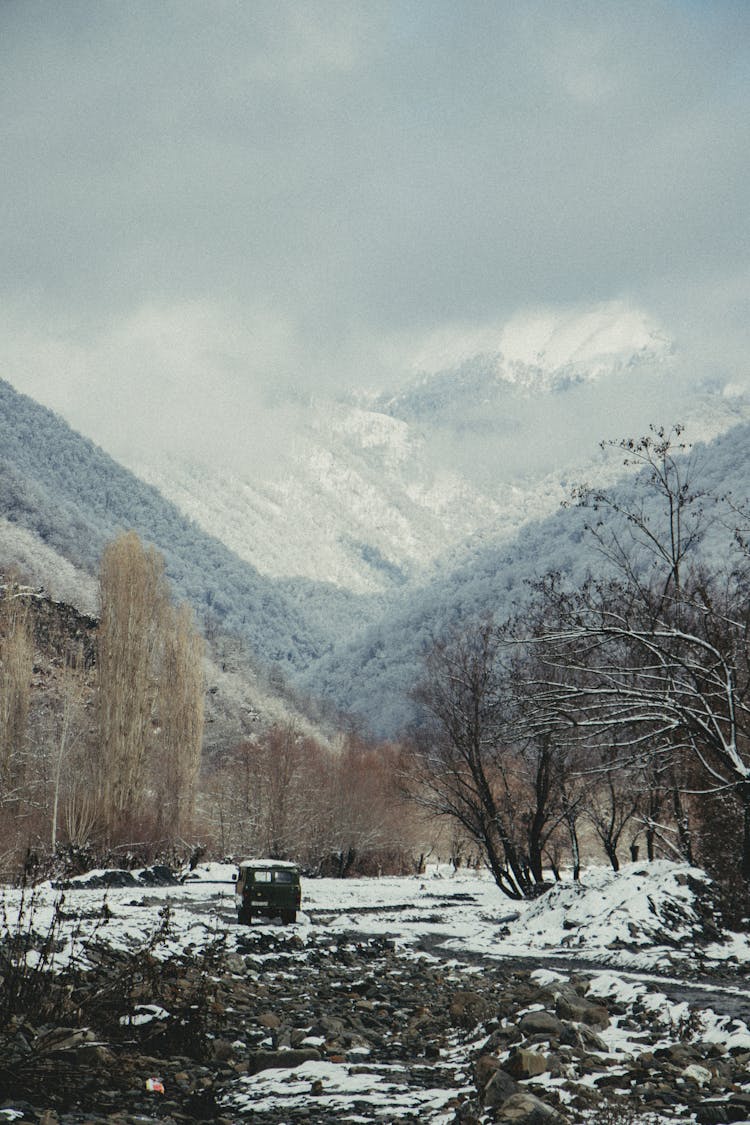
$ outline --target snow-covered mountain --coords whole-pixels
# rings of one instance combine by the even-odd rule
[[[588,509],[575,506],[558,508],[544,519],[531,521],[505,543],[492,536],[476,537],[460,556],[444,563],[424,586],[398,592],[375,620],[365,621],[302,673],[297,681],[310,692],[331,701],[359,717],[364,726],[386,736],[396,735],[414,720],[415,709],[409,693],[424,671],[423,658],[436,639],[491,612],[499,621],[523,608],[533,583],[552,571],[564,574],[574,583],[583,581],[587,573],[601,571],[606,562],[585,529],[592,516]],[[750,511],[750,421],[733,426],[710,443],[696,448],[696,486],[714,497],[729,496],[744,512]],[[732,524],[720,518],[708,523],[701,558],[710,564],[726,565],[727,544],[732,542]],[[621,478],[613,487],[625,507],[635,507],[637,499],[636,483],[633,478]],[[663,516],[657,502],[650,512],[654,527]]]
[[[680,354],[643,315],[608,305],[580,316],[540,316],[482,333],[459,330],[425,342],[413,370],[389,391],[298,401],[271,460],[170,455],[130,458],[129,472],[47,410],[0,381],[0,517],[0,563],[17,562],[34,581],[88,609],[93,599],[92,575],[104,541],[130,526],[164,553],[173,588],[194,605],[199,621],[239,637],[260,666],[384,734],[395,734],[410,717],[409,691],[419,673],[421,652],[446,626],[490,609],[503,614],[521,597],[525,581],[554,568],[576,574],[582,565],[580,512],[559,510],[574,483],[611,484],[624,472],[619,454],[600,449],[600,440],[641,435],[652,424],[686,423],[686,440],[707,442],[735,427],[739,442],[719,444],[718,483],[741,464],[750,402],[741,385],[686,379]],[[234,452],[243,444],[240,414],[226,432]]]
[[[305,428],[294,436],[293,449],[280,451],[273,473],[264,479],[174,457],[135,466],[138,472],[189,516],[263,573],[274,578],[300,577],[334,584],[357,593],[376,593],[420,576],[426,565],[449,545],[499,517],[500,506],[451,469],[432,469],[426,462],[423,435],[404,421],[350,402],[311,403]]]
[[[331,583],[355,594],[384,595],[406,585],[426,582],[436,565],[459,556],[476,537],[504,541],[529,522],[553,511],[567,494],[571,479],[602,479],[616,470],[601,454],[599,439],[641,432],[652,422],[688,421],[692,439],[709,439],[743,414],[739,401],[705,389],[687,401],[673,402],[677,359],[672,344],[644,315],[615,303],[585,313],[536,315],[490,331],[454,330],[449,338],[427,340],[416,360],[419,369],[395,392],[309,400],[264,473],[255,462],[246,472],[176,454],[137,461],[129,466],[158,489],[192,519],[268,577]]]
[[[481,329],[455,329],[430,337],[415,360],[420,371],[412,385],[390,397],[382,395],[379,401],[386,411],[398,417],[431,415],[435,418],[448,417],[452,411],[475,410],[490,406],[509,389],[531,395],[562,391],[579,384],[588,384],[616,375],[623,376],[645,366],[663,372],[676,351],[671,341],[645,314],[617,301],[582,312],[549,312],[517,317],[504,325]]]

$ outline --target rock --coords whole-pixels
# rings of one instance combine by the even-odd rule
[[[345,1024],[343,1020],[337,1017],[326,1014],[321,1016],[318,1020],[313,1033],[323,1035],[328,1039],[335,1039],[341,1036],[345,1030]]]
[[[582,1047],[587,1051],[598,1051],[603,1054],[609,1054],[609,1048],[602,1038],[596,1034],[595,1030],[589,1027],[585,1024],[577,1024],[576,1029],[578,1033]]]
[[[523,1037],[519,1027],[513,1023],[513,1025],[494,1029],[483,1045],[483,1049],[485,1053],[506,1050],[510,1046],[521,1041]]]
[[[480,1125],[479,1107],[472,1101],[467,1100],[460,1103],[455,1109],[455,1114],[454,1121],[463,1125]]]
[[[579,995],[572,989],[567,989],[557,994],[555,1007],[558,1017],[599,1029],[604,1029],[609,1025],[610,1019],[608,1010],[601,1004],[597,1004]]]
[[[138,881],[148,886],[169,886],[179,884],[180,881],[178,876],[168,865],[157,864],[142,870],[138,875]]]
[[[546,1011],[532,1011],[523,1015],[519,1022],[520,1029],[526,1035],[541,1035],[555,1039],[559,1038],[563,1030],[563,1025],[557,1017]]]
[[[705,1102],[697,1108],[696,1117],[697,1125],[729,1125],[729,1123],[743,1123],[747,1121],[745,1114],[747,1107],[737,1106],[731,1101],[717,1101]]]
[[[699,1064],[693,1063],[684,1068],[681,1074],[682,1078],[692,1082],[701,1087],[709,1083],[712,1078],[712,1072]]]
[[[495,1117],[495,1121],[509,1125],[561,1125],[568,1120],[556,1110],[549,1106],[533,1095],[526,1093],[517,1093],[508,1098],[500,1108]]]
[[[593,1029],[583,1024],[567,1024],[560,1037],[560,1044],[579,1048],[586,1051],[595,1051],[607,1054],[609,1050],[606,1044],[596,1033]]]
[[[696,1119],[698,1125],[725,1125],[725,1123],[746,1123],[750,1118],[750,1094],[740,1093],[731,1095],[727,1100],[706,1100],[697,1108]]]
[[[281,1019],[275,1013],[268,1011],[261,1013],[258,1017],[257,1022],[263,1027],[274,1030],[280,1028],[282,1023]]]
[[[547,1059],[542,1053],[524,1048],[513,1048],[507,1060],[503,1065],[503,1069],[514,1078],[525,1079],[545,1073],[547,1069]]]
[[[211,1042],[211,1053],[214,1059],[219,1062],[225,1062],[233,1056],[234,1050],[232,1043],[225,1039],[217,1038]]]
[[[518,1084],[514,1080],[506,1071],[499,1069],[490,1079],[482,1092],[481,1097],[482,1104],[487,1108],[495,1108],[505,1103],[509,1097],[519,1092]]]
[[[488,1005],[486,999],[479,993],[469,990],[460,990],[453,994],[449,1007],[449,1016],[453,1025],[468,1028],[474,1027],[483,1017],[487,1013]]]
[[[86,1043],[75,1050],[75,1059],[76,1065],[92,1069],[104,1068],[112,1064],[114,1057],[111,1051],[106,1047],[100,1044],[94,1043]]]
[[[475,1085],[479,1091],[483,1090],[491,1078],[501,1066],[500,1061],[495,1055],[489,1054],[483,1054],[473,1063],[473,1070]]]
[[[301,1048],[294,1050],[274,1051],[258,1050],[250,1052],[248,1060],[248,1073],[253,1074],[263,1070],[276,1068],[291,1069],[309,1061],[319,1061],[322,1055],[316,1048]]]
[[[700,1056],[697,1049],[691,1045],[686,1043],[675,1043],[664,1048],[660,1048],[655,1052],[655,1056],[660,1059],[666,1059],[671,1063],[681,1067],[685,1067],[697,1062]]]

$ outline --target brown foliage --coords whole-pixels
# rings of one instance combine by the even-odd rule
[[[203,782],[203,812],[214,849],[221,854],[250,855],[296,860],[308,870],[341,876],[357,872],[401,869],[407,865],[411,843],[397,785],[396,750],[388,746],[370,746],[350,737],[339,749],[332,749],[297,733],[293,727],[275,727],[254,740],[241,743],[215,765]]]

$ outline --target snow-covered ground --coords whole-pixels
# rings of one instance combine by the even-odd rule
[[[486,870],[454,869],[448,864],[430,867],[423,876],[342,879],[303,879],[303,900],[296,931],[303,940],[313,926],[324,926],[330,931],[388,934],[406,950],[426,937],[454,952],[500,958],[538,955],[637,970],[652,970],[691,961],[699,954],[702,964],[721,963],[730,958],[750,959],[750,942],[746,936],[722,934],[722,941],[709,942],[712,920],[705,917],[710,907],[698,906],[697,887],[710,899],[710,885],[702,870],[664,860],[624,865],[616,876],[608,867],[589,867],[579,883],[563,881],[535,901],[515,902],[502,895]],[[99,885],[106,873],[94,870],[71,881],[64,891],[68,907],[84,917],[84,930],[100,925],[101,905],[106,898],[108,942],[130,946],[158,923],[161,910],[169,904],[174,947],[184,947],[208,928],[235,919],[234,864],[209,862],[184,875],[178,884],[154,887],[137,879],[124,887]],[[62,892],[49,882],[34,889],[35,907],[42,918]],[[6,905],[10,905],[21,892],[5,890]]]
[[[742,970],[750,961],[748,936],[723,934],[713,941],[709,886],[700,870],[662,861],[627,865],[617,876],[604,867],[587,870],[580,885],[562,882],[533,903],[515,903],[502,896],[487,873],[433,867],[424,876],[347,880],[303,879],[303,910],[293,931],[299,960],[304,961],[321,932],[354,941],[376,935],[390,938],[403,961],[425,956],[477,972],[486,964],[522,960],[532,969],[532,979],[545,988],[567,979],[576,966],[590,975],[592,994],[616,1004],[637,1002],[652,1014],[651,1027],[663,1020],[666,1044],[680,1022],[691,1018],[687,1000],[675,1000],[674,986],[687,986],[699,1000],[702,1040],[733,1052],[750,1050],[750,1030],[732,1006],[733,999],[748,1001]],[[168,939],[160,948],[162,955],[200,949],[218,933],[228,929],[228,950],[246,952],[247,928],[236,925],[232,864],[204,864],[181,884],[165,886],[86,887],[94,872],[65,889],[64,911],[69,941],[60,943],[59,963],[83,947],[93,931],[113,946],[134,950],[164,921],[168,905]],[[399,1080],[398,1067],[360,1069],[349,1060],[306,1062],[290,1071],[269,1069],[242,1080],[236,1093],[235,1110],[242,1115],[242,1105],[267,1110],[296,1105],[295,1098],[307,1099],[312,1083],[323,1082],[328,1110],[344,1109],[353,1101],[419,1113],[422,1120],[449,1122],[454,1112],[445,1108],[451,1092],[438,1088],[419,1089]],[[644,1046],[627,1022],[615,1017],[599,1034],[612,1064],[637,1056]],[[48,884],[37,887],[23,909],[34,914],[34,928],[44,932],[61,892]],[[5,920],[14,918],[20,891],[4,891]],[[546,1073],[530,1083],[541,1095],[558,1081]],[[251,931],[268,931],[270,926],[254,924]]]

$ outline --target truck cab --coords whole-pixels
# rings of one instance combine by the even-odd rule
[[[301,901],[300,873],[296,864],[274,860],[244,860],[238,864],[238,872],[234,877],[238,923],[250,925],[254,917],[280,918],[283,924],[294,923]]]

